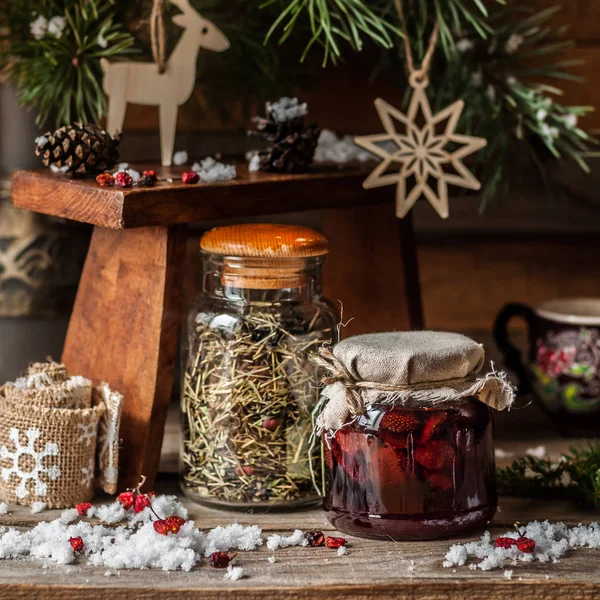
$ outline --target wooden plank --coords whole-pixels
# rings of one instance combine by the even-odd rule
[[[95,228],[69,327],[62,360],[71,372],[83,375],[97,382],[105,381],[125,396],[120,436],[124,439],[121,449],[119,488],[135,487],[143,474],[151,485],[157,470],[167,409],[171,394],[181,309],[181,286],[184,267],[185,233],[179,225],[124,231]]]
[[[12,202],[19,207],[112,229],[123,229],[185,223],[196,221],[247,217],[256,215],[325,209],[393,202],[393,194],[386,188],[367,191],[361,189],[366,167],[346,166],[317,166],[308,174],[295,175],[248,172],[247,164],[237,164],[238,177],[232,181],[212,184],[185,185],[180,182],[169,183],[161,180],[154,188],[102,188],[92,179],[70,179],[55,175],[48,171],[19,171],[12,177]],[[176,177],[183,169],[158,169],[161,178]]]

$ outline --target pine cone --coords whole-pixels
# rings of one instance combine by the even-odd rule
[[[121,134],[112,137],[104,130],[92,124],[83,125],[79,124],[64,126],[52,133],[48,132],[36,139],[36,155],[41,157],[43,164],[47,167],[54,166],[72,175],[96,174],[111,168],[119,161],[119,152],[118,147],[121,140]]]
[[[260,170],[266,171],[290,173],[306,173],[312,163],[315,151],[321,131],[316,124],[305,126],[304,116],[296,116],[283,120],[277,119],[278,113],[277,106],[280,102],[273,105],[267,105],[267,118],[256,117],[254,121],[256,125],[256,131],[249,131],[250,136],[266,140],[269,144],[268,148],[258,153]]]

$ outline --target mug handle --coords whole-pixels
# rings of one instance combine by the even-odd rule
[[[504,357],[506,367],[515,373],[519,382],[519,392],[523,394],[530,393],[532,390],[526,367],[522,360],[521,352],[518,348],[514,346],[510,340],[507,329],[508,324],[514,317],[521,317],[527,322],[530,345],[532,342],[532,326],[536,317],[534,311],[529,307],[520,303],[508,303],[502,308],[497,317],[494,325],[493,336]]]

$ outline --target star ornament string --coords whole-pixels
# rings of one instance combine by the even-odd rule
[[[487,139],[454,133],[465,103],[459,100],[433,116],[425,90],[429,82],[428,77],[429,67],[438,36],[438,24],[436,20],[427,51],[420,69],[415,68],[403,14],[401,0],[395,0],[405,36],[405,49],[410,85],[414,89],[406,115],[379,97],[374,103],[386,133],[356,137],[353,142],[382,160],[362,184],[365,189],[396,184],[396,214],[400,219],[406,215],[419,198],[425,197],[442,218],[449,217],[448,184],[475,190],[480,189],[480,183],[462,162],[464,158],[487,145]],[[410,184],[414,179],[414,184],[411,189]],[[417,118],[424,123],[418,124]]]

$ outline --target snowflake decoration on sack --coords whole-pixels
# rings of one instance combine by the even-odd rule
[[[81,467],[82,478],[80,482],[81,485],[86,487],[90,485],[92,481],[94,476],[95,462],[93,455],[89,460],[88,467]]]
[[[47,442],[41,452],[35,451],[35,444],[41,434],[40,430],[36,428],[29,428],[25,433],[27,440],[27,445],[23,446],[20,441],[20,430],[14,427],[10,429],[9,438],[14,443],[15,449],[14,453],[9,452],[5,444],[0,449],[0,458],[6,460],[12,460],[12,466],[8,468],[2,467],[2,480],[7,483],[14,474],[21,480],[15,490],[15,494],[17,498],[21,499],[29,495],[27,485],[30,480],[34,482],[34,495],[44,497],[47,493],[47,484],[39,478],[41,474],[45,475],[53,481],[58,479],[61,474],[59,467],[55,465],[48,467],[44,465],[44,459],[48,457],[56,457],[59,453],[59,446],[52,442]],[[33,462],[33,467],[28,471],[22,470],[19,464],[21,457],[26,455],[30,456]]]
[[[85,423],[80,423],[78,426],[81,432],[77,442],[85,443],[87,448],[89,448],[96,436],[97,426],[97,421]]]

